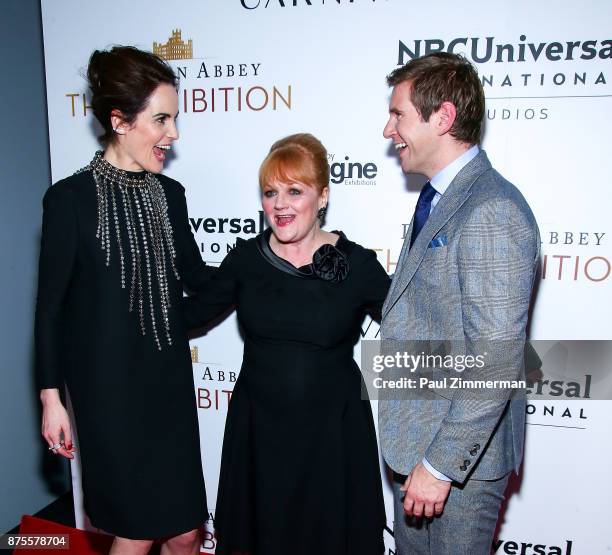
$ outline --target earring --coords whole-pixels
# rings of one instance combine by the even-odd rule
[[[321,223],[322,224],[326,214],[327,210],[327,205],[325,205],[318,210],[317,216]]]

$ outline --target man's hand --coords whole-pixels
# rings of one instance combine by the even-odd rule
[[[436,515],[441,515],[451,487],[451,482],[442,480],[435,477],[424,467],[422,463],[418,463],[407,477],[406,481],[400,490],[405,492],[403,504],[405,513],[409,516],[420,517],[424,516],[430,518]]]

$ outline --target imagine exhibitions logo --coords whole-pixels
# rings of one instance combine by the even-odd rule
[[[341,159],[336,160],[336,155],[330,152],[327,157],[330,164],[330,179],[332,183],[339,184],[360,186],[372,186],[376,185],[376,178],[378,174],[378,168],[376,163],[372,161],[353,161],[347,154]]]

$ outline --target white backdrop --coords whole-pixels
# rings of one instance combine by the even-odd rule
[[[192,40],[193,57],[170,62],[181,75],[179,130],[182,136],[164,172],[185,185],[193,230],[206,262],[219,263],[238,236],[248,238],[261,229],[257,169],[273,141],[288,134],[305,130],[319,136],[329,150],[333,177],[327,228],[344,230],[350,238],[377,251],[382,264],[392,273],[402,244],[404,227],[412,215],[421,179],[404,177],[383,133],[389,96],[384,77],[399,64],[429,49],[452,47],[476,62],[488,98],[484,146],[495,167],[522,190],[539,221],[545,265],[532,318],[532,339],[612,339],[609,320],[612,279],[610,275],[610,158],[608,134],[612,93],[610,24],[612,4],[606,0],[571,2],[521,0],[418,3],[403,0],[211,0],[143,1],[42,0],[52,172],[54,182],[88,163],[98,145],[83,74],[91,50],[125,43],[152,50],[154,43],[166,43],[174,30],[180,29],[184,41]],[[612,551],[608,513],[611,410],[609,402],[578,401],[562,396],[553,403],[529,396],[526,454],[523,471],[504,511],[493,552],[598,554]],[[206,336],[192,342],[205,477],[211,511],[215,505],[221,440],[229,395],[241,363],[241,343],[233,315]],[[394,553],[391,496],[387,489],[388,554]],[[378,327],[365,321],[364,335],[375,338]],[[204,552],[214,552],[212,533],[204,542]]]

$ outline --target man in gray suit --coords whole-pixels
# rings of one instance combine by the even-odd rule
[[[539,235],[535,219],[521,192],[494,170],[479,145],[485,106],[483,89],[474,67],[460,55],[437,53],[412,60],[389,75],[388,84],[393,88],[384,136],[392,140],[404,172],[423,174],[429,179],[421,192],[384,308],[380,334],[384,345],[453,345],[453,352],[469,356],[481,355],[486,362],[482,368],[448,368],[439,371],[465,379],[517,380],[521,375],[529,304],[539,258]],[[394,474],[395,538],[399,554],[472,555],[489,554],[498,515],[510,472],[519,468],[522,458],[525,418],[525,398],[507,389],[481,391],[445,388],[407,398],[401,396],[379,401],[379,429],[384,458]]]

